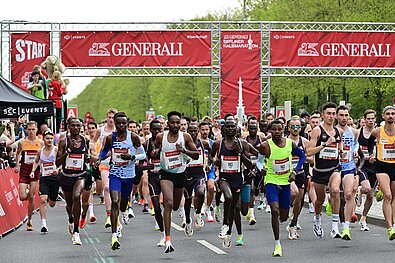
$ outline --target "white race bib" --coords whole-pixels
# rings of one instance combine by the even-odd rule
[[[290,162],[289,158],[286,158],[282,160],[273,160],[272,165],[272,169],[275,174],[280,175],[289,173],[290,171],[291,165],[290,167]]]
[[[114,165],[121,166],[130,164],[130,160],[123,160],[121,157],[122,154],[130,154],[130,149],[126,148],[113,148],[112,153],[112,162]]]
[[[338,148],[336,143],[333,144],[329,145],[328,145],[322,149],[319,153],[319,158],[322,159],[331,160],[335,160],[338,158],[338,154],[339,154]]]
[[[383,144],[382,147],[382,156],[383,160],[388,161],[395,161],[395,148],[394,144]]]
[[[297,156],[293,156],[292,159],[292,165],[294,169],[295,169],[299,161],[299,157]]]
[[[56,167],[55,162],[43,162],[42,165],[42,171],[41,169],[42,175],[43,177],[47,176],[51,176],[54,172],[56,169]]]
[[[164,163],[167,170],[170,170],[176,168],[181,167],[183,162],[182,161],[183,156],[182,155],[179,151],[173,151],[171,152],[165,152],[164,155]]]
[[[35,158],[36,158],[37,151],[25,151],[24,154],[24,163],[27,164],[31,165],[32,164],[35,162]]]
[[[199,151],[199,158],[197,160],[191,159],[191,160],[188,164],[187,166],[190,167],[199,167],[204,166],[204,163],[203,152],[200,148]]]
[[[344,157],[341,158],[341,162],[350,162],[352,158],[350,157],[352,157],[351,154],[352,154],[351,147],[349,146],[345,146],[344,144],[343,149],[343,151]]]
[[[250,157],[251,162],[254,166],[256,164],[258,159],[257,156],[253,155],[251,156]]]
[[[150,171],[153,173],[159,173],[160,169],[160,159],[151,159],[151,164],[155,165],[154,166],[154,168]]]
[[[240,156],[221,156],[221,170],[219,171],[226,173],[236,173],[240,172]]]
[[[66,158],[65,167],[65,169],[74,170],[79,170],[79,171],[83,170],[84,158],[84,154],[68,154]]]

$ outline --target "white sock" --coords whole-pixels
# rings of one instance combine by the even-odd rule
[[[344,223],[343,230],[345,228],[349,228],[350,224],[350,221],[345,221]]]
[[[112,238],[117,237],[117,233],[112,233]]]
[[[315,225],[320,226],[321,224],[321,215],[315,215],[314,220]]]
[[[394,223],[392,227],[395,229],[395,225]]]
[[[249,208],[250,213],[250,217],[254,218],[254,208]]]
[[[338,224],[339,218],[339,214],[332,214],[332,229],[334,230],[338,230]]]
[[[275,240],[275,246],[280,245],[281,247],[280,240]]]
[[[41,219],[41,222],[43,226],[46,226],[46,219]]]
[[[88,212],[91,217],[94,216],[93,205],[93,203],[89,203]]]
[[[165,237],[165,232],[164,231],[162,232],[161,233],[162,238]]]

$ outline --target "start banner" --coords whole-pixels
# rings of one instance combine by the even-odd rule
[[[50,32],[29,32],[25,33],[11,33],[11,48],[10,52],[11,58],[11,81],[22,89],[27,90],[27,86],[29,82],[30,74],[33,70],[34,65],[40,65],[44,62],[46,58],[50,53]]]
[[[323,67],[334,68],[338,67],[345,68],[395,68],[395,33],[377,32],[367,32],[313,31],[300,31],[296,32],[284,31],[272,31],[270,39],[270,63],[272,67]]]
[[[220,93],[221,99],[221,114],[222,118],[226,113],[231,113],[236,114],[238,107],[244,107],[244,112],[246,116],[250,112],[259,118],[260,114],[261,97],[260,94],[261,89],[260,82],[261,54],[260,46],[261,44],[261,36],[260,32],[240,32],[233,31],[229,32],[222,32],[221,37],[221,89]]]
[[[76,32],[61,32],[61,38],[62,62],[67,67],[152,67],[167,66],[171,67],[184,66],[189,67],[194,66],[198,67],[211,65],[211,34],[207,31],[191,31],[171,32],[167,31],[153,32]]]

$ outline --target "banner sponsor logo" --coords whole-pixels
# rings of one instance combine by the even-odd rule
[[[271,66],[276,67],[359,67],[391,68],[395,67],[395,33],[373,32],[296,32],[280,31],[271,34]]]
[[[38,114],[38,115],[49,112],[48,106],[36,107],[32,106],[34,107],[9,107],[1,109],[1,115],[8,116],[18,116],[24,114],[28,114],[33,115]]]

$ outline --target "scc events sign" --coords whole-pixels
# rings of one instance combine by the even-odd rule
[[[148,67],[167,66],[211,66],[211,37],[210,32],[198,31],[164,32],[61,32],[61,39],[62,61],[66,67],[139,67],[144,66]]]
[[[272,67],[325,67],[364,68],[368,67],[377,68],[395,68],[395,33],[371,32],[303,32],[273,31],[270,38],[271,54],[270,63]]]

